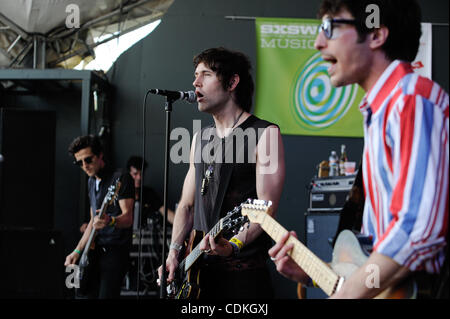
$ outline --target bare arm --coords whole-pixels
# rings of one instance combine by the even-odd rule
[[[388,287],[397,283],[408,275],[409,271],[407,268],[400,265],[392,259],[374,251],[364,265],[356,270],[344,283],[342,287],[338,292],[331,296],[332,299],[338,299],[349,298],[353,299],[362,298],[373,298],[379,294]]]
[[[284,147],[279,129],[275,126],[269,126],[264,131],[257,146],[256,163],[256,187],[258,199],[267,200],[272,201],[272,206],[271,215],[275,218],[281,196],[285,177]],[[259,236],[263,230],[258,224],[252,224],[248,230],[242,232],[235,236],[237,238],[245,244],[249,243]]]
[[[128,228],[132,226],[133,222],[133,214],[134,198],[125,198],[118,201],[120,208],[122,212],[121,214],[115,217],[115,222],[114,227],[121,228]],[[98,230],[108,226],[110,223],[112,218],[108,214],[104,214],[101,219],[97,216],[94,217],[93,226],[96,230]]]
[[[80,240],[72,253],[67,256],[64,265],[67,266],[72,264],[76,264],[76,263],[80,257],[80,254],[75,251],[76,250],[82,253],[87,242],[93,227],[93,214],[92,209],[90,209],[90,213],[91,217],[89,222]]]
[[[167,211],[167,219],[172,225],[174,222],[175,214],[172,210],[168,208]],[[164,205],[159,208],[160,215],[161,214],[164,218]]]

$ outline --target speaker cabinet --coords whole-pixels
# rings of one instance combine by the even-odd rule
[[[306,245],[313,253],[323,261],[327,263],[331,262],[333,249],[331,245],[331,242],[336,233],[339,222],[339,213],[335,212],[329,213],[306,213]],[[306,288],[306,297],[309,299],[320,299],[327,298],[327,295],[319,288]]]
[[[62,251],[62,244],[61,233],[54,231],[32,230],[0,230],[0,274],[0,299],[9,298],[45,298],[43,299],[63,298],[65,279],[64,257]]]
[[[54,201],[54,177],[55,155],[55,112],[14,108],[0,108],[0,115],[0,228],[20,228],[53,229]]]

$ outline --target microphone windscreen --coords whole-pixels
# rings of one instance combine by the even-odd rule
[[[191,103],[195,103],[197,101],[197,97],[194,91],[187,91],[189,92],[185,92],[187,93],[187,97],[186,98],[187,102]]]

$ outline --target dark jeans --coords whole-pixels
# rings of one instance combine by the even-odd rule
[[[201,290],[199,299],[274,299],[274,294],[270,274],[268,268],[259,268],[240,271],[225,271],[222,269],[214,267],[206,267],[200,270],[200,284]]]
[[[93,260],[93,269],[92,280],[89,285],[88,299],[116,299],[120,298],[120,293],[124,278],[130,266],[130,259],[129,254],[130,250],[126,247],[108,246],[110,247],[96,247]]]

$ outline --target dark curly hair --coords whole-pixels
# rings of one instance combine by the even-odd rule
[[[103,152],[103,149],[102,144],[99,137],[94,135],[88,135],[84,136],[80,136],[74,139],[70,145],[69,146],[68,151],[70,155],[74,156],[75,154],[76,153],[85,148],[90,147],[93,153],[94,154],[98,156]]]
[[[251,64],[247,56],[240,52],[232,51],[222,47],[208,49],[195,56],[193,61],[195,69],[200,63],[204,63],[209,68],[216,73],[221,82],[223,87],[225,90],[229,88],[232,77],[236,74],[239,76],[240,80],[236,88],[236,94],[237,104],[246,111],[249,112],[251,108],[254,90],[254,83],[251,74]]]
[[[363,42],[372,30],[366,27],[366,20],[368,16],[366,9],[369,5],[374,4],[378,6],[380,14],[380,24],[389,29],[389,34],[387,39],[382,48],[389,59],[394,60],[398,59],[410,62],[414,60],[417,54],[420,43],[421,31],[421,11],[419,6],[415,0],[324,0],[321,5],[318,15],[319,19],[328,14],[332,16],[338,14],[341,10],[346,9],[356,19],[356,26],[359,37],[359,41]]]

